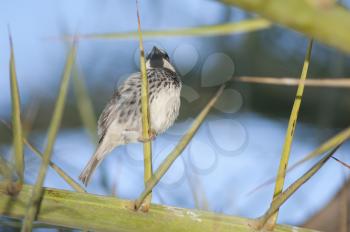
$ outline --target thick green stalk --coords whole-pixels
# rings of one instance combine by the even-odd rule
[[[41,203],[40,210],[37,216],[37,222],[80,230],[113,232],[117,231],[130,232],[151,232],[158,231],[191,232],[216,231],[217,232],[249,232],[254,231],[253,225],[256,220],[231,216],[204,211],[152,204],[152,209],[148,213],[136,212],[132,209],[132,201],[118,199],[114,197],[101,196],[84,193],[80,193],[49,188],[44,188]],[[20,219],[25,215],[26,207],[25,203],[29,201],[33,190],[32,186],[24,185],[22,190],[16,198],[12,197],[0,188],[0,215]],[[292,226],[282,225],[276,225],[275,232],[310,232],[314,230]]]
[[[334,3],[334,1],[293,0],[241,0],[220,0],[220,1],[229,5],[236,6],[248,11],[256,13],[274,22],[295,30],[330,46],[335,47],[345,52],[350,53],[350,32],[349,28],[350,16],[349,10],[344,7]]]

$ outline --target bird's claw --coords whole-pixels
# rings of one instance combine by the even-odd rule
[[[137,140],[140,142],[144,143],[149,142],[155,139],[157,135],[155,131],[153,129],[149,129],[148,134],[149,134],[148,138],[141,137]]]

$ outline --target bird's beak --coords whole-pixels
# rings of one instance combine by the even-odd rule
[[[148,54],[147,59],[150,60],[157,57],[161,56],[162,52],[155,46],[154,46],[151,52]]]

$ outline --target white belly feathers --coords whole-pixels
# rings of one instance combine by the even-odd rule
[[[155,97],[151,104],[150,103],[150,108],[151,128],[158,134],[162,133],[172,125],[177,117],[179,113],[180,103],[180,88],[177,89],[171,88],[167,89],[162,89]]]

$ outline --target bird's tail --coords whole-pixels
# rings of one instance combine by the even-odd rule
[[[103,159],[108,152],[110,152],[110,149],[106,148],[104,144],[103,145],[103,141],[98,147],[96,151],[92,157],[90,159],[88,163],[83,170],[80,175],[79,178],[83,183],[86,187],[87,186],[94,171]]]

